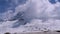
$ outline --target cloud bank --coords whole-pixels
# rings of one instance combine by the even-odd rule
[[[60,10],[59,10],[60,9],[60,3],[58,2],[54,4],[52,4],[49,2],[49,0],[28,0],[25,4],[19,5],[17,7],[15,7],[15,12],[14,13],[11,10],[8,10],[9,12],[8,13],[5,13],[6,19],[7,21],[4,22],[0,22],[1,24],[0,24],[0,31],[1,33],[4,33],[4,32],[11,32],[11,33],[14,33],[14,32],[31,32],[31,31],[45,31],[45,30],[51,30],[51,31],[54,31],[54,30],[60,30],[60,23],[59,23],[60,22]],[[11,21],[9,21],[9,19],[13,19],[15,15],[18,14],[18,13],[22,15],[19,15],[19,18],[16,19]],[[16,26],[12,24],[16,23],[16,25],[20,23],[19,27],[16,27],[16,28],[12,28],[13,26]],[[22,25],[22,23],[24,24],[25,22],[27,23],[25,25]],[[21,18],[24,19],[24,21],[21,20]],[[6,15],[8,15],[7,17]],[[13,18],[11,16],[13,16]],[[12,13],[12,14],[11,13]],[[9,16],[9,17],[8,16]],[[13,32],[12,32],[13,31]]]

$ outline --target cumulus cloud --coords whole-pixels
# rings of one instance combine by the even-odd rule
[[[54,30],[59,30],[60,29],[60,27],[59,27],[60,25],[59,25],[59,22],[60,22],[60,16],[59,15],[60,15],[60,10],[59,10],[60,9],[60,3],[58,2],[56,4],[52,4],[48,0],[29,0],[26,2],[26,4],[23,4],[23,5],[19,5],[15,8],[15,12],[11,14],[10,12],[13,12],[10,10],[10,12],[8,12],[7,14],[5,13],[5,16],[8,15],[6,18],[8,20],[7,18],[11,19],[10,16],[15,16],[16,14],[18,14],[18,13],[22,13],[22,15],[21,15],[22,17],[21,18],[23,18],[24,20],[27,21],[27,24],[24,25],[21,25],[19,27],[16,28],[12,28],[13,25],[14,23],[19,23],[17,22],[18,20],[19,22],[22,23],[19,21],[20,18],[18,19],[13,21],[6,21],[6,22],[4,22],[0,25],[1,28],[0,28],[0,30],[4,30],[2,31],[3,32],[3,31],[5,32],[8,31],[11,32],[14,31],[14,32],[31,32],[31,31],[45,31],[45,30],[52,30],[53,32]],[[5,27],[3,28],[3,27]],[[10,14],[9,13],[10,13]],[[9,16],[9,17],[8,16]],[[19,16],[20,17],[20,16]],[[5,28],[5,29],[4,28]],[[5,31],[4,31],[5,30]]]

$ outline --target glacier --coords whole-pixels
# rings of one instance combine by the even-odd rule
[[[10,1],[9,0],[6,0],[8,2],[9,1],[10,3],[7,5],[6,6],[2,6],[2,7],[4,7],[4,9],[2,8],[4,12],[1,13],[1,10],[0,10],[0,32],[1,34],[4,34],[5,32],[15,33],[15,32],[20,33],[20,32],[33,32],[33,31],[48,31],[49,29],[50,31],[60,30],[60,3],[59,0],[53,0],[53,1],[52,0],[16,0],[14,1],[14,0],[10,0]],[[5,7],[8,6],[7,8]],[[5,10],[7,10],[5,11]],[[3,2],[3,1],[2,2]],[[9,5],[9,6],[8,6]],[[0,7],[1,7],[1,6]]]

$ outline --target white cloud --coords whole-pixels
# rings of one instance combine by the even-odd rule
[[[29,31],[31,32],[31,31],[38,31],[39,30],[39,31],[42,31],[42,30],[44,31],[44,30],[48,30],[49,29],[49,30],[59,30],[60,29],[60,23],[59,23],[60,22],[60,19],[59,20],[55,18],[57,18],[60,17],[59,15],[60,15],[60,14],[59,14],[60,12],[59,12],[60,10],[59,9],[60,9],[60,4],[59,3],[56,3],[56,4],[50,4],[48,0],[29,0],[29,1],[27,1],[27,3],[23,5],[20,5],[15,8],[15,13],[13,13],[12,14],[9,11],[8,14],[5,14],[5,17],[6,15],[9,15],[7,16],[10,19],[10,16],[15,16],[17,13],[19,13],[19,12],[25,12],[23,13],[24,14],[23,17],[26,21],[31,21],[27,23],[26,25],[22,25],[17,28],[9,28],[12,27],[12,24],[18,21],[7,21],[7,22],[4,22],[0,25],[0,30],[3,30],[2,32],[4,31],[5,33],[6,31],[12,32],[13,30],[14,32],[23,32],[23,31],[28,32]],[[43,22],[44,18],[46,21]],[[2,27],[5,26],[5,29]],[[6,29],[6,31],[4,31]],[[11,10],[10,11],[12,12]],[[57,9],[57,8],[59,8]],[[30,20],[30,19],[32,19]],[[9,16],[9,17],[8,16]],[[47,20],[46,20],[47,19]],[[46,29],[45,29],[46,28]]]

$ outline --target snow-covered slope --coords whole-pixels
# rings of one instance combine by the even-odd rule
[[[12,8],[15,10],[11,10],[12,7],[8,9],[8,11],[3,14],[0,14],[0,31],[1,33],[8,32],[14,33],[15,32],[25,32],[38,31],[44,31],[49,30],[53,31],[56,30],[60,30],[60,2],[59,4],[58,0],[56,0],[56,3],[52,4],[54,3],[49,2],[49,0],[29,0],[25,2],[27,3],[23,3],[26,1],[22,0],[25,1],[21,4],[17,2],[13,2],[12,0],[12,2],[16,4],[16,6]],[[21,0],[19,1],[23,2]],[[16,0],[16,1],[17,1],[18,0]]]

